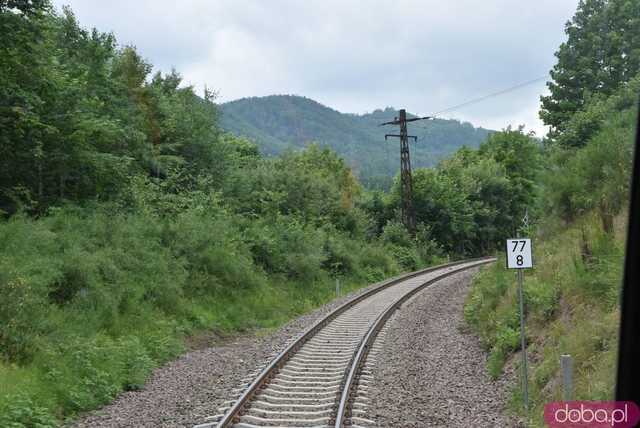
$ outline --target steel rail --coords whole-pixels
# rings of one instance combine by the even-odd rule
[[[487,258],[477,258],[457,261],[427,268],[409,273],[400,275],[381,282],[375,287],[353,298],[332,311],[309,328],[281,352],[264,368],[224,415],[217,424],[217,428],[226,428],[237,422],[242,412],[257,392],[267,384],[277,373],[280,368],[310,339],[324,327],[335,318],[355,305],[377,293],[384,290],[393,285],[416,276],[453,266],[482,260]],[[495,259],[491,257],[487,262]],[[424,288],[424,284],[417,288]],[[461,272],[457,270],[452,273]]]
[[[367,355],[377,335],[391,315],[405,302],[410,298],[423,289],[447,277],[478,266],[495,261],[496,257],[488,257],[484,262],[475,264],[444,273],[412,289],[386,308],[377,318],[371,326],[363,339],[355,356],[352,361],[341,395],[335,420],[334,428],[343,428],[346,420],[349,416],[348,412],[352,397],[356,391],[356,380],[359,372],[364,364]],[[475,260],[467,260],[463,263],[473,262]],[[484,259],[475,259],[479,262]]]

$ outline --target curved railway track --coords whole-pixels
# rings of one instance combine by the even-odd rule
[[[452,274],[477,266],[494,261],[493,257],[451,263],[422,270],[386,281],[347,302],[330,313],[297,338],[283,351],[279,354],[249,383],[244,385],[238,398],[227,407],[220,409],[223,413],[212,417],[205,423],[194,428],[225,427],[248,428],[268,426],[273,427],[359,427],[374,426],[375,422],[367,419],[367,385],[371,379],[371,365],[375,363],[376,346],[374,342],[377,337],[384,334],[386,321],[403,302],[425,287]]]

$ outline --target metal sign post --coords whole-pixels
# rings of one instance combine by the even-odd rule
[[[519,304],[520,326],[521,349],[522,357],[522,371],[523,393],[524,407],[528,412],[528,373],[526,349],[525,322],[524,318],[523,289],[523,273],[522,269],[517,269],[518,284]]]
[[[521,345],[522,365],[523,398],[525,411],[528,411],[528,373],[527,364],[524,307],[523,280],[523,269],[533,267],[532,254],[532,247],[530,239],[508,239],[506,247],[507,253],[507,268],[517,270],[518,293],[519,299],[520,333]]]

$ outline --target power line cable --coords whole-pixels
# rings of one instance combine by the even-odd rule
[[[440,115],[443,113],[454,111],[466,106],[478,103],[488,99],[508,93],[538,82],[546,79],[550,76],[547,75],[541,76],[498,91],[458,104],[431,114],[428,116],[436,119],[438,115]],[[423,138],[423,140],[426,136],[426,128],[427,124],[425,123],[422,127],[425,131]]]
[[[544,75],[536,78],[513,86],[496,92],[491,93],[487,95],[473,99],[457,105],[441,110],[430,115],[431,117],[436,116],[441,114],[447,112],[453,111],[463,107],[483,101],[487,99],[508,93],[521,88],[548,78],[548,75]]]

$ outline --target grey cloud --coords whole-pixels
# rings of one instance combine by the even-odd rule
[[[344,112],[363,112],[390,105],[426,114],[545,74],[554,63],[553,53],[564,39],[563,26],[577,7],[577,0],[499,0],[479,2],[474,0],[440,1],[363,1],[318,0],[310,1],[197,1],[174,2],[159,0],[98,2],[85,0],[68,0],[83,25],[97,27],[103,31],[114,31],[120,42],[133,44],[160,69],[178,68],[187,81],[201,88],[205,84],[219,90],[223,101],[246,96],[280,93],[293,93],[310,97]],[[514,121],[524,121],[537,130],[542,130],[537,114],[540,93],[545,89],[542,83],[450,114],[483,126],[502,127]]]

